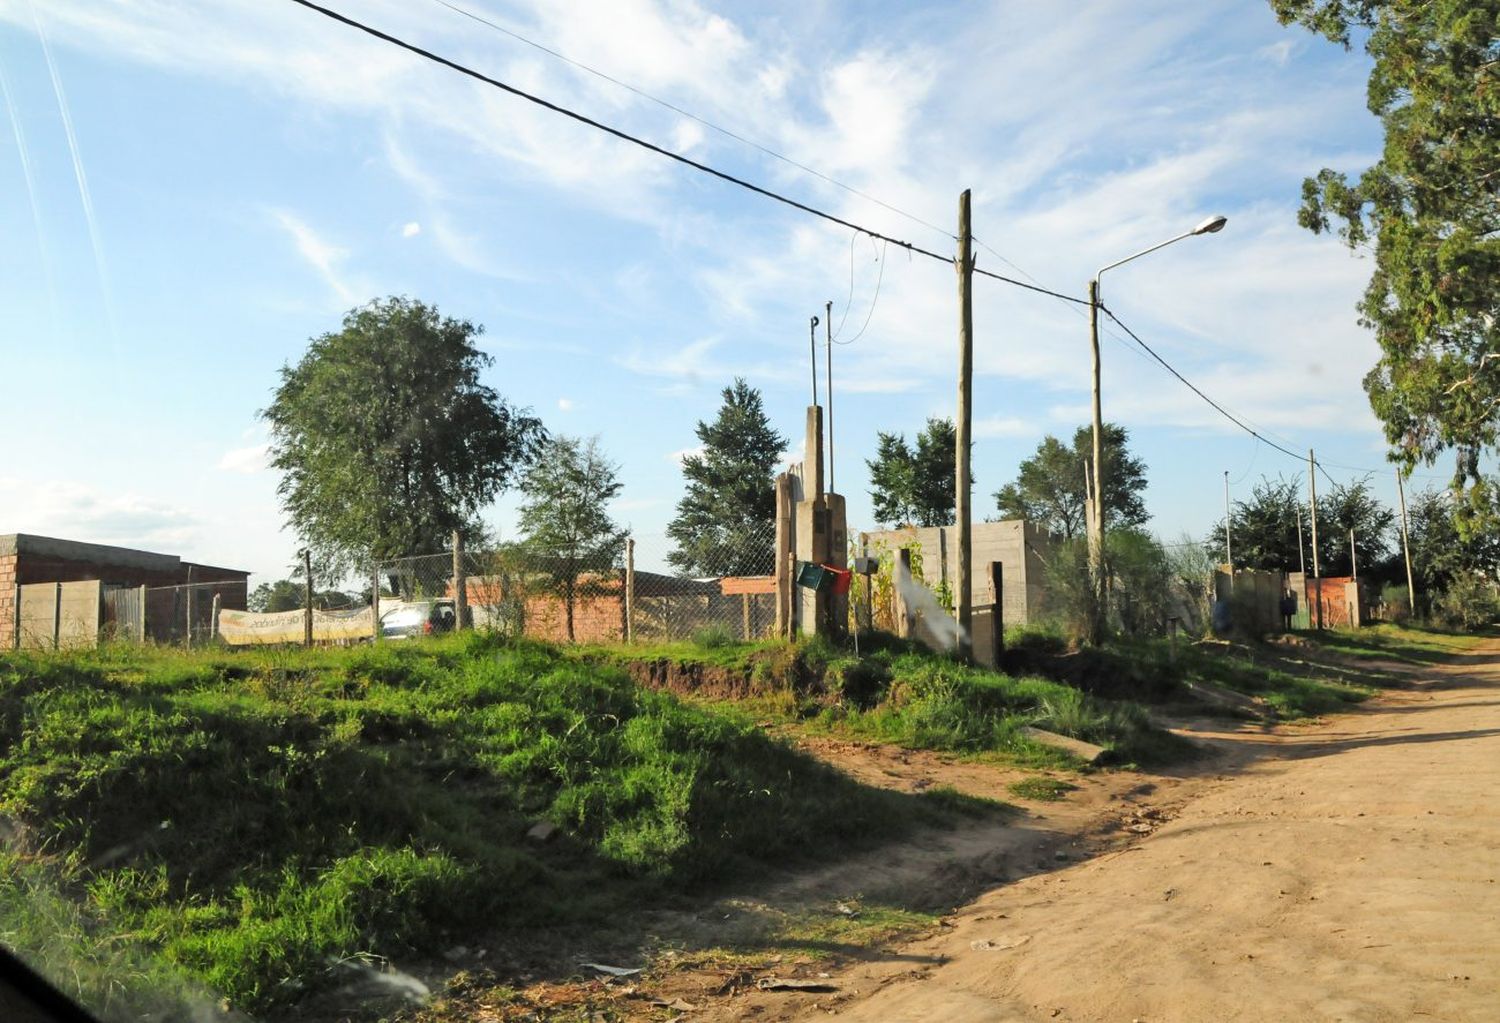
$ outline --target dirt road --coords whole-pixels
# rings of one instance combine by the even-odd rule
[[[1500,1020],[1500,643],[1456,666],[1423,670],[1412,689],[1387,694],[1366,710],[1318,725],[1217,737],[1228,750],[1215,775],[1182,783],[1173,819],[1125,849],[997,888],[962,910],[940,934],[899,950],[900,972],[878,967],[843,978],[844,995],[835,1005],[802,1005],[809,1020],[836,1008],[840,1018],[895,1023],[1024,1020],[1066,1021],[1395,1020]]]

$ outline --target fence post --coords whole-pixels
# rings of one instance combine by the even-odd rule
[[[188,572],[189,582],[185,588],[184,603],[185,625],[185,644],[187,649],[192,650],[193,607],[195,590],[191,583],[191,567]]]
[[[911,579],[912,550],[908,547],[897,549],[897,563],[893,568],[893,585],[892,589],[893,617],[898,637],[909,638],[912,633],[912,625],[906,600],[900,584],[900,575],[904,572],[907,578]]]
[[[61,601],[61,582],[55,582],[54,587],[54,606],[53,623],[52,644],[54,651],[60,648]]]
[[[625,620],[625,643],[634,643],[635,589],[635,573],[634,554],[635,542],[633,538],[629,536],[626,540],[625,557],[626,564],[625,571],[625,589],[624,598]]]
[[[991,561],[990,566],[990,577],[993,600],[991,615],[993,665],[998,671],[1004,650],[1003,619],[1003,564],[999,561]]]
[[[749,642],[752,638],[751,608],[750,595],[747,593],[742,594],[742,605],[743,633],[745,641]]]
[[[789,641],[795,641],[797,635],[799,602],[797,598],[796,577],[797,560],[795,550],[788,550],[786,554],[786,577],[789,583],[786,607],[786,633],[785,638]]]
[[[221,608],[221,596],[217,591],[213,596],[211,612],[210,633],[210,639],[217,638],[218,634],[219,615]]]
[[[21,624],[22,620],[21,609],[22,587],[18,581],[14,587],[14,592],[12,644],[12,648],[17,650],[21,649]]]
[[[313,582],[311,570],[310,549],[302,550],[305,581],[304,594],[305,598],[304,621],[304,647],[311,647],[313,640]]]
[[[454,529],[452,542],[453,560],[453,581],[455,593],[455,629],[461,631],[469,627],[466,587],[467,583],[464,565],[464,544],[460,531]]]
[[[372,595],[371,602],[373,623],[372,628],[372,642],[377,642],[381,639],[382,633],[380,618],[380,571],[378,563],[372,571]]]
[[[137,641],[144,646],[147,636],[147,608],[148,590],[146,585],[142,584],[139,588],[139,611],[137,623]]]

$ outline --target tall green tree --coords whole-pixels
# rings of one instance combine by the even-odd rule
[[[1336,229],[1351,249],[1373,246],[1375,267],[1358,311],[1375,332],[1382,354],[1364,384],[1396,457],[1407,469],[1451,451],[1456,455],[1455,488],[1481,485],[1480,457],[1500,439],[1500,291],[1493,283],[1500,278],[1500,0],[1270,0],[1282,23],[1296,22],[1347,48],[1358,35],[1373,62],[1368,84],[1368,106],[1385,128],[1382,157],[1355,179],[1329,168],[1304,181],[1299,223],[1317,233]],[[1495,529],[1492,501],[1459,504],[1457,527],[1467,535]]]
[[[576,600],[581,589],[587,590],[592,577],[619,565],[626,532],[609,516],[608,505],[621,491],[617,467],[601,451],[596,437],[584,442],[572,437],[556,436],[548,440],[521,482],[522,501],[519,517],[519,533],[533,564],[547,573],[558,584],[565,605],[567,638],[573,641]]]
[[[1082,535],[1086,526],[1085,467],[1092,458],[1092,427],[1083,425],[1075,431],[1070,447],[1049,434],[1041,441],[1034,455],[1021,463],[1016,481],[1004,486],[994,495],[1001,518],[1030,520],[1067,539]],[[1143,497],[1147,484],[1145,463],[1129,453],[1129,430],[1117,424],[1104,423],[1101,439],[1101,453],[1104,466],[1104,502],[1106,527],[1135,529],[1149,520]]]
[[[774,567],[775,470],[789,441],[771,427],[760,392],[738,377],[722,391],[722,403],[713,422],[698,422],[695,431],[703,451],[683,458],[682,471],[688,487],[666,532],[675,545],[668,557],[670,563],[688,573],[705,576],[769,574]]]
[[[1324,576],[1346,576],[1352,574],[1354,566],[1351,560],[1350,531],[1354,534],[1354,553],[1358,558],[1358,572],[1362,575],[1389,575],[1396,512],[1376,499],[1367,478],[1346,484],[1334,484],[1327,494],[1319,494],[1318,514],[1320,570]]]
[[[456,529],[477,540],[482,533],[476,516],[532,459],[546,431],[529,410],[513,408],[479,378],[492,359],[473,345],[483,327],[441,316],[435,307],[404,298],[388,298],[349,312],[340,331],[314,338],[298,364],[284,366],[270,406],[260,413],[270,426],[271,464],[282,473],[278,493],[291,526],[313,552],[325,576],[365,562],[445,549]]]
[[[1300,475],[1288,479],[1280,477],[1274,480],[1264,477],[1252,487],[1251,499],[1233,502],[1230,518],[1232,553],[1236,567],[1273,571],[1299,572],[1301,559],[1306,559],[1309,574],[1311,570],[1310,536],[1304,499],[1305,485]],[[1226,563],[1224,523],[1222,517],[1214,526],[1204,541],[1204,550],[1216,565]],[[1298,535],[1299,513],[1302,519],[1303,537],[1300,552]]]
[[[1458,527],[1458,495],[1451,491],[1429,488],[1410,495],[1408,501],[1409,541],[1413,572],[1419,604],[1429,604],[1434,595],[1445,590],[1459,577],[1469,575],[1493,576],[1500,567],[1500,536],[1492,532],[1461,534]]]
[[[923,526],[949,525],[955,521],[956,429],[951,419],[929,418],[911,447],[902,434],[878,432],[876,458],[865,461],[870,474],[873,509],[877,521],[886,526],[916,525]]]

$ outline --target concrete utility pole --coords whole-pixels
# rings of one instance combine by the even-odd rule
[[[955,463],[955,506],[958,541],[955,603],[960,658],[967,660],[971,657],[971,632],[972,622],[970,445],[972,413],[973,338],[972,293],[973,267],[971,224],[971,193],[966,189],[960,196],[957,270],[959,281],[959,302],[960,306],[958,404]]]
[[[1102,443],[1101,364],[1098,322],[1099,306],[1099,283],[1097,276],[1089,282],[1089,303],[1092,385],[1092,482],[1089,520],[1088,551],[1090,586],[1093,602],[1089,619],[1090,643],[1097,645],[1102,638],[1103,631],[1105,590],[1103,575],[1104,521],[1103,510]]]
[[[1397,467],[1396,474],[1401,520],[1401,533],[1408,587],[1409,608],[1411,616],[1415,618],[1416,614],[1413,573],[1409,541],[1409,527],[1406,503],[1404,495],[1404,484],[1401,470]]]
[[[816,372],[816,354],[815,350],[816,338],[816,329],[820,321],[816,315],[810,318],[810,362],[812,389],[812,405],[818,405],[818,398]]]
[[[1314,601],[1316,609],[1316,629],[1323,629],[1323,621],[1317,527],[1316,490],[1316,466],[1313,449],[1309,448],[1309,459],[1310,510],[1311,520],[1311,541],[1313,560],[1313,571],[1314,579],[1319,580]]]
[[[1355,540],[1355,532],[1352,527],[1349,532],[1349,539],[1351,555],[1351,578],[1357,580],[1357,558]]]
[[[1229,571],[1231,588],[1233,588],[1233,576],[1234,564],[1232,555],[1231,536],[1231,513],[1230,490],[1227,470],[1223,472],[1224,480],[1226,519],[1225,519],[1226,559]]]

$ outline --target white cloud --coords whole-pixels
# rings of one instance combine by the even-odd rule
[[[973,420],[972,434],[977,438],[1009,438],[1034,436],[1040,432],[1035,423],[1021,418],[996,415]]]
[[[701,456],[705,453],[706,449],[703,444],[694,446],[671,452],[666,456],[667,460],[676,465],[681,465],[688,456]]]
[[[268,466],[268,449],[265,443],[229,450],[222,455],[217,464],[218,469],[229,472],[245,474],[250,474],[264,471]]]
[[[576,404],[574,400],[567,398],[559,398],[557,401],[557,406],[560,412],[569,412],[575,410]]]
[[[180,548],[194,544],[200,535],[202,522],[195,514],[169,503],[128,493],[105,493],[88,486],[62,481],[27,481],[0,477],[0,504],[6,508],[7,529],[74,540],[161,549],[167,553],[180,553]]]
[[[422,229],[420,222],[413,221],[405,224],[402,229],[401,232],[403,238],[410,238],[415,237],[421,233]]]

